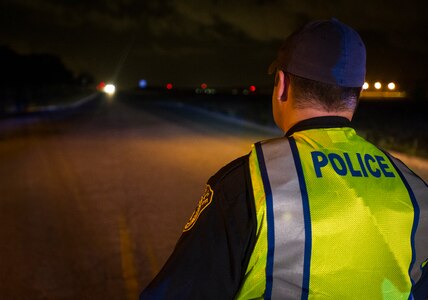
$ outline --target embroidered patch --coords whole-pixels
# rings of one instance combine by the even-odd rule
[[[204,193],[200,199],[198,204],[196,208],[192,214],[189,220],[184,227],[183,232],[185,232],[189,230],[193,227],[202,211],[211,203],[212,199],[214,193],[210,186],[207,183],[206,188]]]

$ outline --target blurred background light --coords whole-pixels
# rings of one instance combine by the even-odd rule
[[[96,88],[97,88],[97,90],[105,91],[104,90],[106,83],[105,85],[105,81],[104,83],[103,81],[99,83]]]
[[[147,87],[147,80],[143,79],[142,78],[139,82],[139,87],[143,89]]]
[[[115,85],[111,84],[106,84],[104,88],[104,92],[109,95],[113,95],[115,93],[116,89]]]

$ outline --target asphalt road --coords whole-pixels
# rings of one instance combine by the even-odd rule
[[[0,122],[0,299],[136,299],[139,292],[151,279],[165,262],[204,189],[206,180],[227,162],[249,152],[254,141],[271,137],[277,133],[234,122],[169,102],[156,101],[121,95],[74,114],[63,114],[56,116],[26,117]],[[428,166],[424,160],[411,163],[428,179]]]
[[[166,260],[205,188],[205,181],[227,162],[250,151],[251,141],[270,137],[269,133],[225,122],[217,118],[160,101],[152,102],[134,98],[125,104],[119,96],[89,109],[70,115],[31,117],[0,122],[0,299],[136,299],[139,292],[150,281]]]

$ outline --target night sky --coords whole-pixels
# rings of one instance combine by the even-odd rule
[[[182,0],[147,1],[139,0],[105,1],[89,0],[2,0],[0,7],[0,45],[5,45],[21,54],[38,53],[49,53],[59,56],[68,68],[76,74],[85,71],[92,73],[97,80],[114,80],[119,86],[130,87],[138,84],[138,80],[144,78],[151,84],[162,85],[171,81],[177,86],[196,86],[205,81],[210,86],[247,86],[251,84],[270,86],[273,80],[267,73],[267,69],[283,39],[293,30],[310,20],[335,17],[355,28],[365,41],[368,53],[367,80],[397,81],[403,85],[411,86],[416,84],[428,86],[428,1],[385,1],[375,0],[345,1],[290,1],[260,0],[256,1]]]

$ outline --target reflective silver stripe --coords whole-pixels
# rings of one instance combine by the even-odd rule
[[[392,159],[394,163],[401,172],[412,190],[418,204],[419,210],[419,222],[415,236],[415,241],[416,259],[410,274],[414,282],[417,282],[421,275],[421,265],[428,257],[428,188],[426,184],[403,164],[401,161],[388,154],[388,156]]]
[[[272,299],[300,299],[302,290],[304,256],[305,234],[302,200],[297,173],[289,143],[286,138],[280,138],[262,144],[262,150],[264,155],[267,174],[271,187],[273,203],[275,238],[275,244],[273,270]]]

